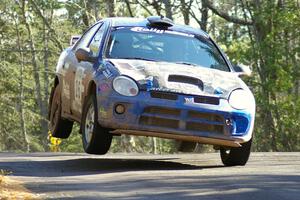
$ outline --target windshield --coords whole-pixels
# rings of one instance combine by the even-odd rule
[[[120,28],[113,30],[110,36],[106,53],[106,58],[127,59],[140,59],[158,61],[177,63],[200,66],[202,67],[216,69],[224,71],[230,71],[224,59],[215,45],[210,40],[203,37],[167,30],[149,29],[145,27],[135,27],[131,28]]]

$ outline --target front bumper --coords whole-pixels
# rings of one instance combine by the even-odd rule
[[[108,95],[104,95],[98,94],[98,115],[99,123],[104,127],[110,128],[114,129],[113,133],[120,134],[151,136],[189,141],[224,146],[238,147],[241,143],[246,142],[252,137],[253,117],[250,112],[243,112],[235,110],[228,104],[227,100],[215,98],[170,93],[154,91],[147,92],[142,90],[137,97],[125,97],[113,92]],[[115,110],[116,105],[123,105],[126,111],[122,114],[117,114]]]

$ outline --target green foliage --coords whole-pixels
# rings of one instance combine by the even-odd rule
[[[157,154],[168,153],[172,153],[176,151],[176,147],[177,143],[175,141],[166,139],[147,137],[137,136],[133,136],[121,135],[123,136],[118,136],[114,137],[110,151],[111,152],[127,152],[148,153],[153,153]]]
[[[72,133],[68,139],[69,140],[62,140],[62,143],[58,146],[60,147],[60,151],[65,152],[79,152],[77,153],[83,152],[83,150],[81,138],[81,134],[79,134],[79,125],[75,123],[73,127]]]
[[[47,0],[22,0],[16,1],[2,0],[0,7],[0,145],[0,151],[29,151],[48,151],[47,132],[45,128],[47,116],[47,105],[50,87],[52,81],[57,60],[62,48],[68,47],[70,36],[80,34],[89,26],[101,18],[112,15],[123,16],[144,16],[166,14],[167,6],[162,2],[155,3],[144,0],[139,1],[125,0],[110,1],[98,0],[87,1],[83,0],[69,0],[65,1]],[[253,68],[253,77],[244,79],[256,96],[257,111],[255,127],[254,151],[300,151],[300,35],[299,31],[300,23],[300,11],[299,4],[296,0],[276,1],[231,1],[214,1],[214,5],[230,16],[224,19],[210,11],[207,21],[207,30],[222,48],[233,62],[249,65]],[[126,152],[171,153],[177,151],[177,143],[171,140],[158,139],[147,137],[120,136],[114,138],[111,152]],[[60,151],[82,152],[81,135],[77,124],[68,140],[64,140],[60,146]],[[191,24],[203,23],[205,6],[201,1],[193,1],[188,17]],[[180,0],[171,1],[171,7],[168,11],[176,22],[183,23],[184,10]],[[252,20],[254,25],[248,26],[230,22],[230,17]],[[115,2],[113,13],[107,9],[109,3]],[[36,62],[37,70],[33,67]],[[187,5],[191,1],[185,1]],[[42,102],[40,106],[38,99]]]

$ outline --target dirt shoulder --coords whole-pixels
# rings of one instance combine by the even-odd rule
[[[24,200],[41,199],[37,197],[39,196],[33,194],[23,186],[22,185],[20,182],[13,180],[6,176],[2,175],[0,175],[0,200],[9,200],[20,199]]]

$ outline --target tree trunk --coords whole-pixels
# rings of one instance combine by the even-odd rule
[[[110,17],[115,17],[115,7],[114,0],[105,0],[107,15]]]
[[[188,3],[184,0],[180,0],[180,4],[181,12],[183,16],[184,20],[184,22],[187,26],[188,24],[189,26],[190,20],[189,16],[190,12],[191,5],[193,1],[194,0],[190,0]]]
[[[201,22],[200,26],[203,31],[207,32],[207,28],[208,14],[208,8],[206,4],[205,5],[205,1],[202,1],[202,7],[200,11],[201,11]]]
[[[41,86],[39,72],[39,68],[37,62],[37,58],[35,46],[32,34],[31,27],[26,17],[26,4],[25,0],[23,0],[20,5],[24,24],[27,31],[28,36],[29,46],[31,53],[31,60],[33,67],[33,76],[35,83],[35,91],[36,99],[39,109],[41,120],[40,118],[41,133],[42,131],[41,138],[43,142],[43,145],[46,150],[47,147],[47,142],[46,137],[45,137],[48,131],[48,124],[46,120],[47,118],[47,112],[45,104],[42,97]]]
[[[173,20],[172,6],[171,5],[170,0],[163,0],[164,5],[166,14],[166,17],[172,20]]]
[[[30,152],[30,148],[29,141],[26,129],[26,125],[25,121],[23,105],[24,93],[24,87],[23,83],[24,77],[23,73],[24,71],[24,54],[22,50],[21,44],[21,42],[19,28],[17,21],[15,24],[16,24],[17,42],[18,49],[20,49],[21,50],[19,53],[21,61],[20,64],[20,74],[19,87],[20,87],[19,99],[20,125],[22,134],[24,138],[24,142],[26,147],[26,151],[29,152]]]
[[[50,52],[49,51],[48,43],[49,41],[49,33],[46,29],[45,23],[44,25],[44,31],[43,35],[44,45],[44,74],[43,72],[44,78],[44,90],[45,94],[44,101],[46,102],[48,100],[49,96],[48,92],[49,84],[49,66],[48,57]]]
[[[130,4],[131,3],[127,0],[125,0],[125,3],[130,16],[130,17],[134,17]]]
[[[155,154],[157,154],[157,138],[156,137],[152,137],[152,143],[153,141],[152,146],[152,152]]]
[[[159,15],[160,17],[161,13],[161,7],[162,7],[160,3],[161,2],[157,0],[153,0],[153,1],[154,2],[150,3],[147,1],[149,5],[152,5],[155,10],[158,16]]]
[[[59,38],[56,33],[56,31],[52,28],[48,22],[48,21],[43,15],[40,9],[36,3],[35,1],[31,0],[30,1],[30,2],[35,10],[35,12],[43,21],[43,22],[47,27],[52,34],[53,34],[51,38],[49,38],[55,42],[57,46],[60,50],[61,52],[63,49],[63,47],[61,43],[58,38]]]

